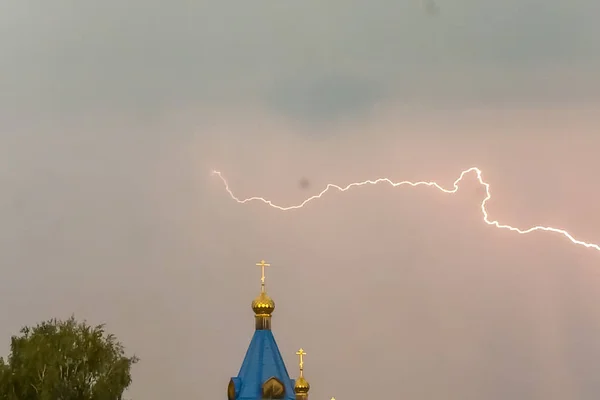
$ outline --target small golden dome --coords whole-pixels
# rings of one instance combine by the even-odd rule
[[[310,386],[310,385],[306,379],[302,376],[300,376],[297,380],[296,378],[294,389],[295,393],[300,394],[305,394],[309,392]]]
[[[252,304],[252,308],[255,314],[260,315],[270,315],[274,311],[275,307],[275,303],[265,292],[261,292],[259,296],[253,300]]]

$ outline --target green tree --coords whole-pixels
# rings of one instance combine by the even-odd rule
[[[103,324],[93,327],[72,317],[65,321],[55,319],[43,322],[34,327],[24,327],[18,336],[12,336],[9,356],[6,361],[0,358],[0,400],[122,400],[124,392],[132,382],[131,368],[138,360],[136,356],[126,357],[123,345],[113,335],[106,332]]]

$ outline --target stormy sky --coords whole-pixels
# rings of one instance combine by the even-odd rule
[[[485,193],[471,175],[455,196],[424,188],[369,187],[323,197],[300,210],[281,212],[258,203],[240,205],[231,200],[210,169],[221,169],[239,197],[261,195],[285,205],[298,203],[331,182],[341,184],[383,176],[396,180],[435,180],[449,187],[463,169],[478,165],[491,185],[490,217],[523,228],[539,224],[567,229],[581,240],[600,243],[599,186],[600,110],[600,3],[594,0],[560,0],[252,1],[32,1],[2,0],[0,6],[0,340],[6,355],[10,337],[23,325],[72,315],[106,325],[142,360],[135,368],[132,399],[224,398],[228,379],[237,374],[254,329],[250,302],[259,292],[260,272],[253,264],[263,258],[271,263],[267,288],[277,304],[272,327],[292,377],[297,375],[295,351],[303,346],[311,399],[394,398],[468,400],[545,399],[597,399],[600,389],[596,363],[600,358],[600,252],[574,245],[555,233],[522,235],[485,226],[478,206]]]

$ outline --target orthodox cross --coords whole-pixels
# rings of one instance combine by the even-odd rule
[[[258,263],[255,265],[261,267],[261,292],[265,292],[265,267],[269,267],[271,265],[267,263],[266,264],[265,260],[262,260]]]
[[[303,356],[306,355],[306,354],[302,348],[300,350],[296,352],[296,356],[297,354],[299,357],[300,376],[301,378],[303,375]]]

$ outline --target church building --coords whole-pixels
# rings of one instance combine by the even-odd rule
[[[267,399],[300,400],[307,400],[310,386],[303,375],[304,369],[304,357],[305,353],[303,349],[295,352],[299,359],[299,375],[297,379],[291,379],[271,329],[271,321],[275,306],[274,301],[268,296],[265,286],[265,267],[270,266],[264,260],[255,265],[261,267],[261,291],[252,303],[252,309],[255,314],[255,331],[239,372],[237,376],[230,379],[227,391],[228,400],[263,400]]]

